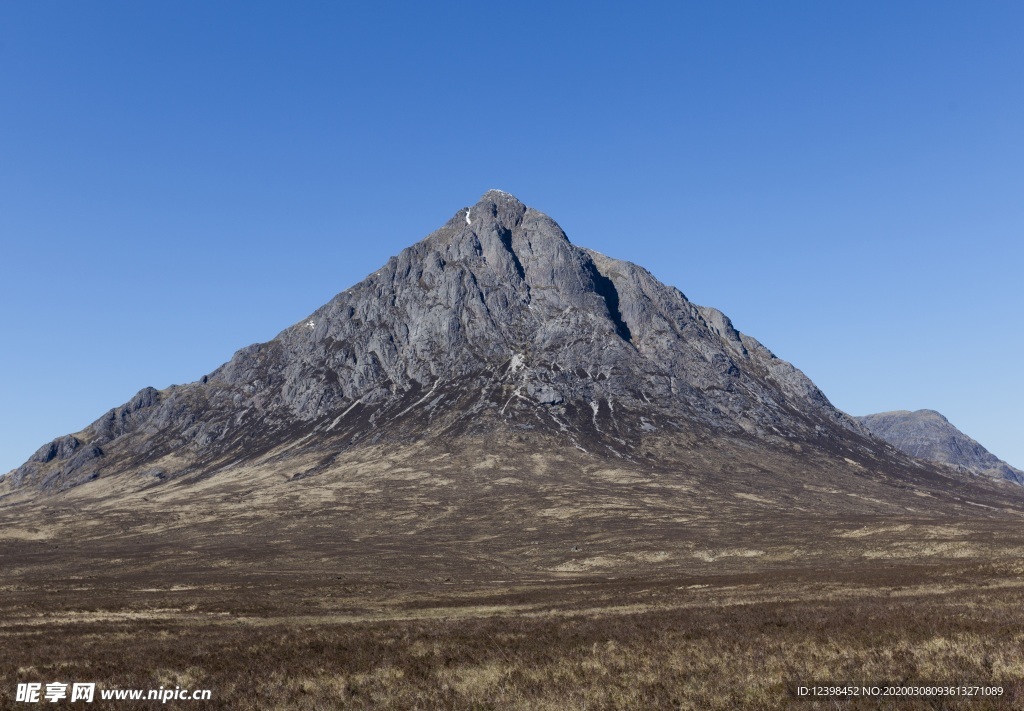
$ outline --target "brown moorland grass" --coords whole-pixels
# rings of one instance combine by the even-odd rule
[[[876,570],[867,585],[847,581],[715,580],[610,581],[540,588],[519,593],[516,605],[505,605],[489,591],[464,595],[462,607],[424,608],[418,594],[399,594],[379,620],[349,613],[293,615],[281,608],[254,616],[237,589],[225,597],[224,608],[238,600],[238,612],[194,613],[158,607],[119,618],[107,597],[105,610],[62,616],[53,597],[43,609],[9,611],[0,630],[0,683],[7,691],[0,708],[17,708],[12,695],[17,682],[96,681],[104,688],[211,688],[213,700],[161,706],[221,709],[675,709],[790,708],[1009,709],[1024,706],[1024,630],[1020,624],[1024,587],[1014,580],[984,577],[982,585],[971,586],[942,570],[907,572]],[[1002,696],[820,699],[797,698],[797,685],[867,684],[1001,685]],[[159,708],[159,702],[109,702],[111,708]]]
[[[96,682],[101,689],[210,688],[213,698],[205,702],[105,702],[64,704],[67,708],[338,709],[1024,709],[1024,562],[1024,541],[1015,489],[949,487],[829,469],[763,474],[724,466],[711,473],[588,465],[575,470],[559,459],[529,471],[506,457],[503,471],[486,472],[458,462],[417,469],[375,455],[344,470],[296,479],[274,469],[228,471],[197,483],[173,482],[129,492],[131,481],[112,478],[53,497],[0,507],[0,708],[32,708],[13,700],[18,682]],[[810,698],[796,696],[796,686],[813,684],[1000,686],[1002,696],[882,698]]]

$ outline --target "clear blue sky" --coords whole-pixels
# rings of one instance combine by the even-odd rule
[[[805,371],[840,408],[855,415],[894,409],[935,408],[998,455],[1024,468],[1024,296],[1024,4],[1017,2],[618,2],[426,3],[28,2],[0,2],[0,472],[14,468],[52,437],[79,429],[142,388],[195,380],[249,343],[270,339],[496,186],[558,219],[574,242],[645,266],[696,302],[719,307],[744,331]]]

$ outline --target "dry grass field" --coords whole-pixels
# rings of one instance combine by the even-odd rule
[[[1024,702],[1024,633],[1020,622],[1024,593],[1018,569],[948,562],[925,567],[867,566],[839,571],[791,570],[772,574],[667,576],[649,580],[586,578],[491,587],[363,581],[313,573],[244,574],[240,571],[185,576],[177,580],[125,576],[116,587],[100,580],[52,581],[47,590],[23,584],[5,585],[0,641],[5,708],[18,708],[12,697],[17,682],[96,681],[104,688],[182,687],[213,690],[212,701],[178,704],[223,709],[439,708],[465,709],[804,708],[1020,708]],[[803,700],[794,694],[798,685],[841,683],[1001,685],[1000,698]],[[157,708],[160,703],[109,702],[109,707]]]
[[[619,466],[564,454],[537,458],[377,452],[355,453],[335,469],[297,477],[275,467],[273,459],[206,478],[141,486],[123,479],[100,480],[57,496],[0,506],[0,708],[32,708],[14,701],[18,682],[96,682],[101,689],[210,688],[210,701],[121,701],[63,704],[71,708],[351,709],[1012,709],[1024,706],[1024,533],[1011,489],[945,486],[857,475],[866,464],[814,461],[787,476],[772,475],[732,453],[730,467]],[[1000,685],[1000,697],[800,698],[798,685]]]

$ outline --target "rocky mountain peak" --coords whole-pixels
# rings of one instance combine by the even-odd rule
[[[501,191],[491,190],[484,194],[474,206],[463,208],[452,220],[458,223],[458,216],[463,215],[466,226],[471,228],[475,226],[479,228],[491,226],[497,229],[511,230],[518,225],[529,208],[512,195]]]
[[[645,439],[715,431],[779,442],[809,442],[861,433],[859,425],[833,407],[807,377],[737,330],[722,312],[693,304],[678,290],[664,285],[643,268],[573,245],[556,221],[504,192],[492,189],[433,233],[389,259],[382,268],[267,342],[243,348],[228,362],[198,382],[161,391],[148,389],[75,435],[75,444],[63,439],[15,472],[18,483],[68,487],[127,466],[157,466],[167,476],[252,457],[280,446],[340,451],[364,443],[516,431],[542,433],[600,457],[637,458]]]

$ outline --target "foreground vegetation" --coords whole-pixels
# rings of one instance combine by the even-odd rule
[[[1008,709],[1024,706],[1024,631],[1020,624],[1024,587],[991,569],[910,571],[893,568],[865,573],[869,580],[724,580],[590,581],[585,584],[539,586],[503,596],[492,591],[464,592],[444,606],[439,595],[395,593],[390,604],[370,614],[327,603],[314,615],[305,597],[305,610],[263,609],[237,590],[190,610],[152,607],[135,600],[114,611],[112,598],[65,600],[64,611],[46,610],[55,596],[34,607],[27,596],[12,595],[16,605],[0,630],[0,663],[6,695],[0,706],[14,708],[13,690],[18,682],[97,681],[102,688],[180,687],[213,690],[212,702],[178,702],[178,706],[218,709],[524,709],[941,708]],[[1002,685],[1003,696],[986,698],[816,699],[797,697],[796,686],[816,683]],[[111,702],[111,708],[160,708],[159,702]],[[313,586],[316,595],[330,598],[331,588]]]
[[[490,458],[479,467],[453,457],[410,455],[400,462],[369,455],[345,469],[298,478],[282,470],[227,472],[203,481],[147,484],[137,491],[116,476],[49,498],[0,506],[0,709],[39,708],[15,701],[18,683],[95,682],[101,689],[210,689],[210,701],[63,703],[64,708],[277,710],[306,709],[1024,709],[1024,529],[1024,504],[1003,489],[873,474],[866,468],[756,469],[708,450],[691,450],[721,468],[712,472],[539,459],[529,471],[514,469],[521,457]],[[797,695],[798,686],[845,685],[1001,686],[1002,695],[823,698]]]

